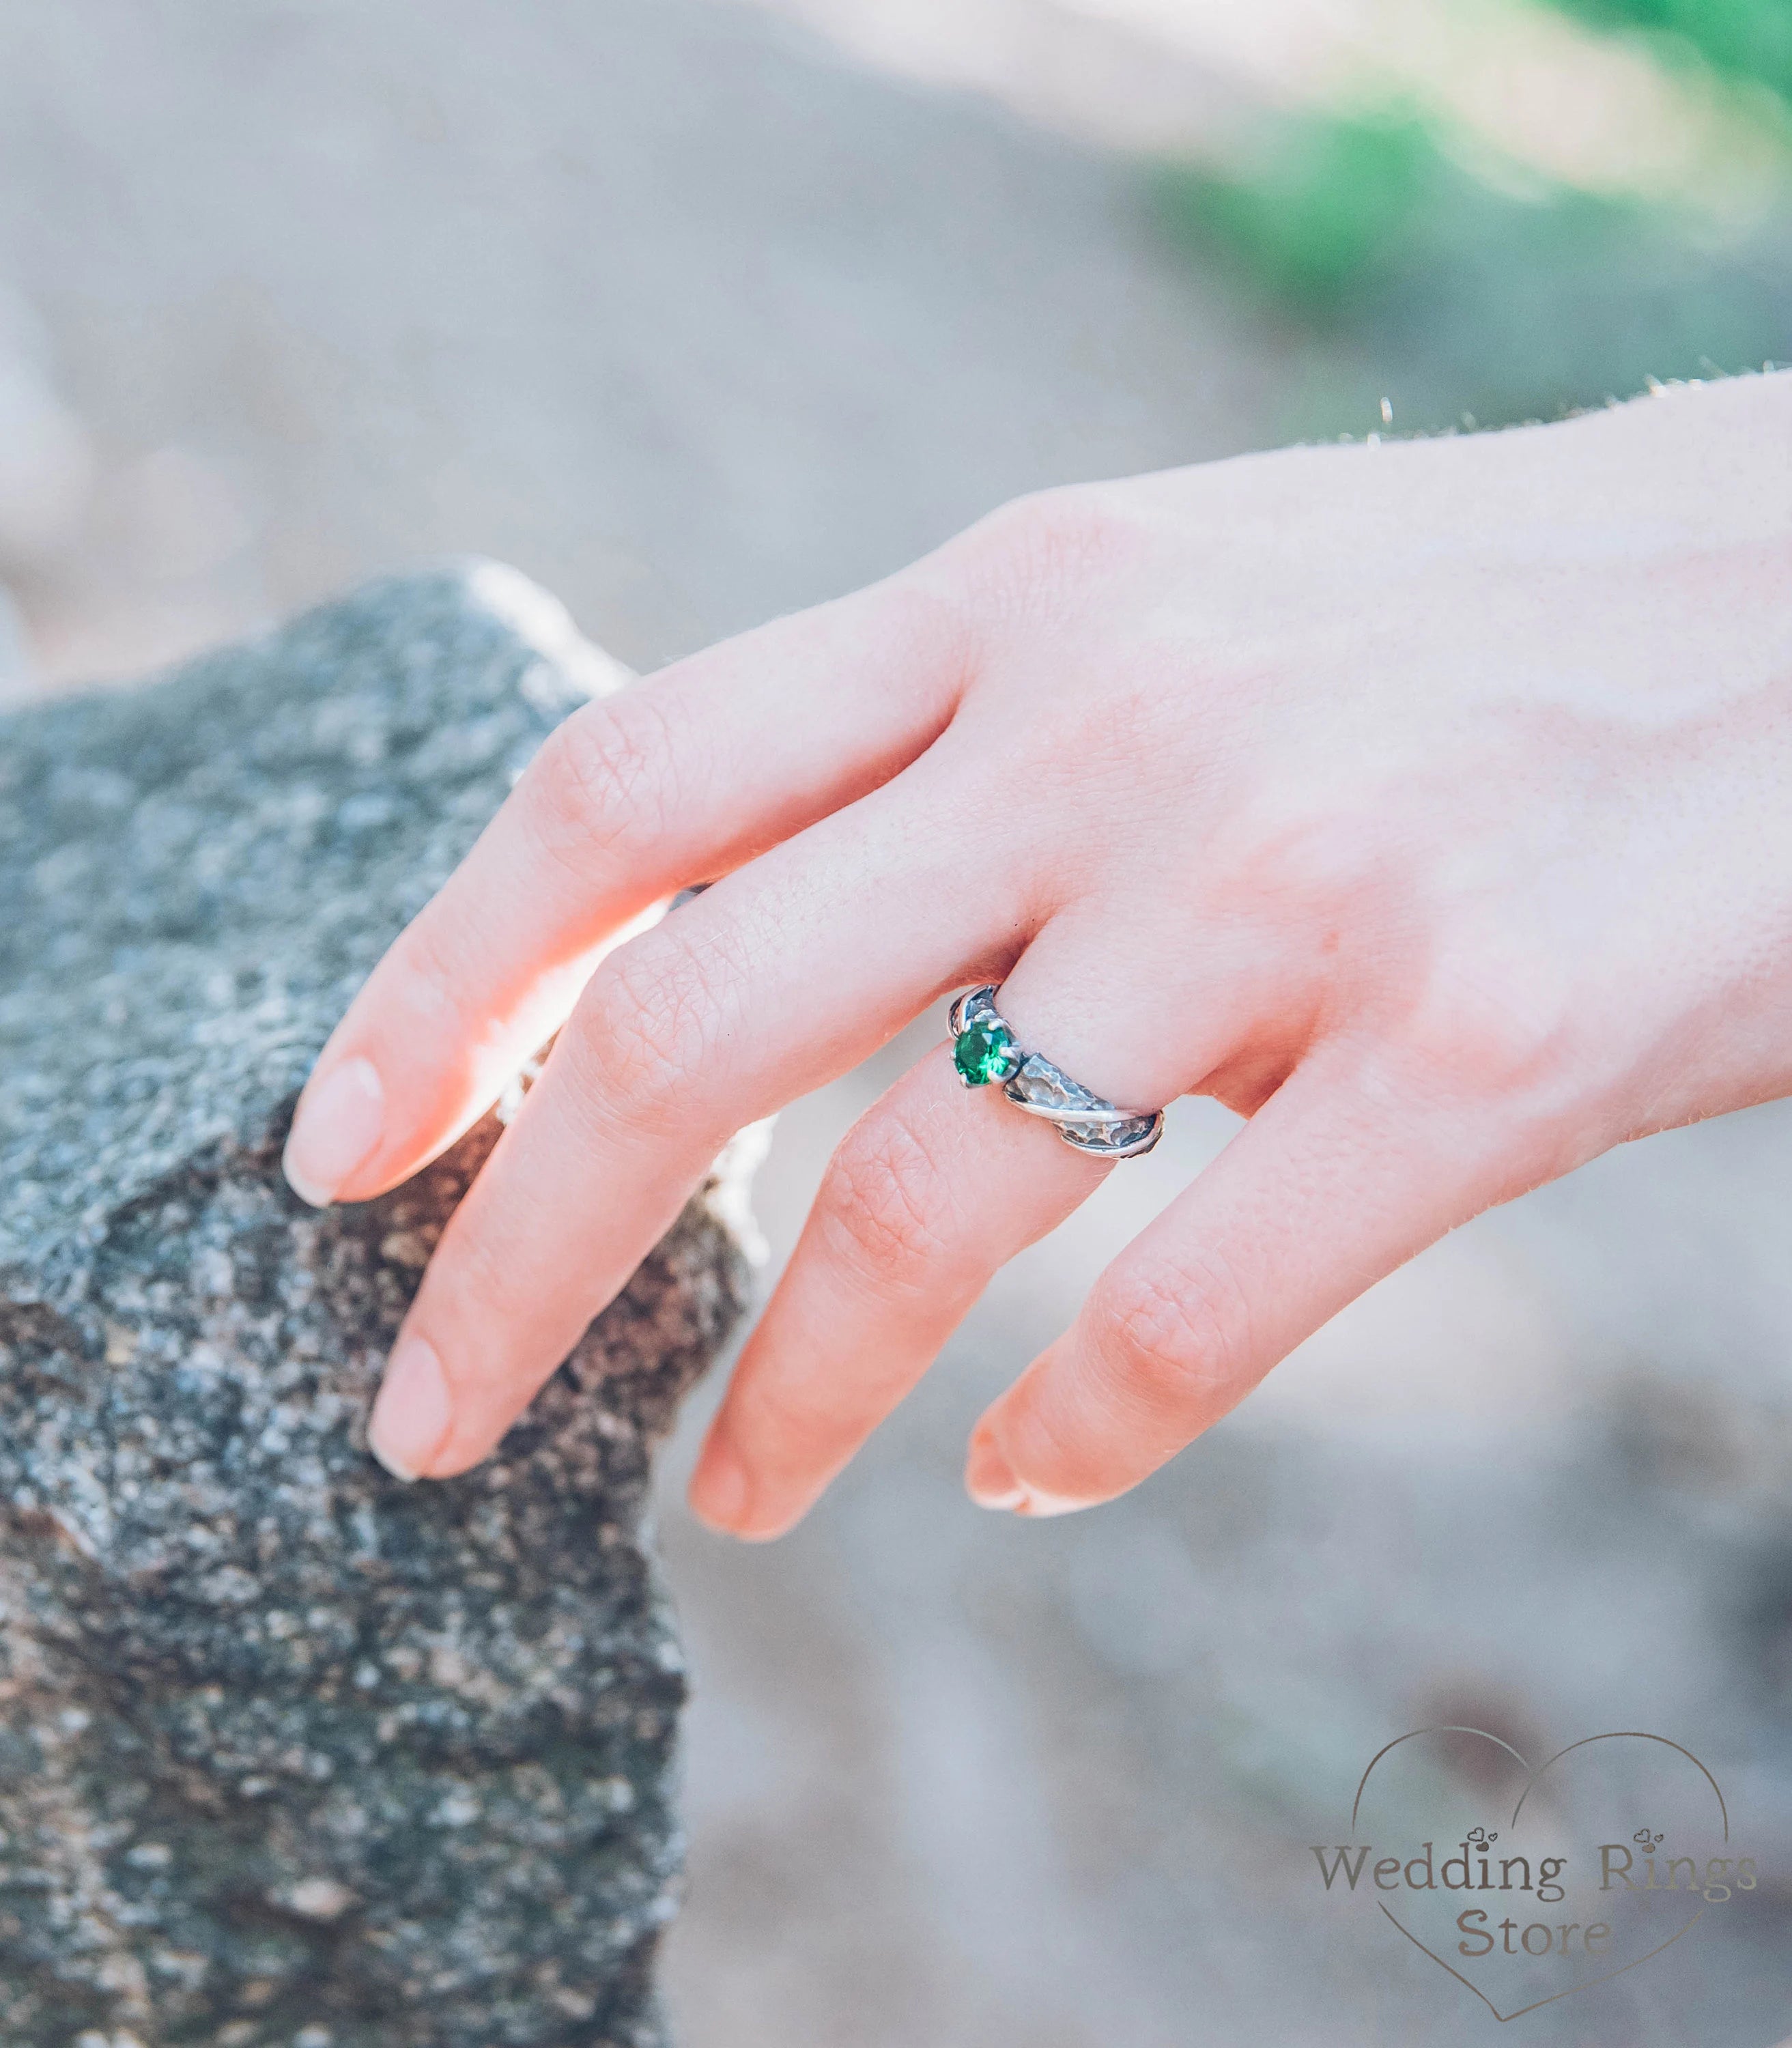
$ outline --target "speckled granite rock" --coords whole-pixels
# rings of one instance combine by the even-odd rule
[[[549,727],[607,669],[543,597],[506,571],[481,569],[383,584],[143,690],[61,702],[0,720],[0,2041],[7,2048],[272,2048],[641,2043],[657,2040],[650,1961],[675,1893],[678,1843],[667,1786],[682,1666],[642,1534],[650,1445],[736,1316],[745,1282],[725,1172],[697,1199],[491,1462],[458,1482],[405,1488],[366,1455],[362,1426],[382,1356],[436,1232],[496,1132],[491,1119],[414,1183],[376,1204],[315,1215],[285,1189],[277,1155],[295,1092],[328,1028],[390,937],[448,872]]]

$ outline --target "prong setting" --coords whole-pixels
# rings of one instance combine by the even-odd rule
[[[1074,1081],[1039,1053],[1024,1052],[996,1006],[995,986],[987,985],[959,995],[948,1012],[956,1072],[961,1085],[969,1089],[999,1081],[1008,1100],[1025,1112],[1053,1123],[1061,1140],[1087,1154],[1111,1159],[1140,1156],[1154,1147],[1162,1135],[1165,1116],[1161,1110],[1145,1114],[1125,1111]]]

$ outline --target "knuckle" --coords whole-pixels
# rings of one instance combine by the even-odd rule
[[[618,700],[585,705],[561,723],[545,742],[528,772],[525,814],[537,842],[551,857],[583,874],[595,858],[641,847],[663,836],[675,801],[670,778],[673,749],[664,719],[649,689],[630,690]]]
[[[778,1373],[762,1371],[751,1375],[729,1399],[730,1430],[738,1443],[751,1448],[754,1465],[762,1477],[801,1474],[817,1456],[830,1449],[838,1429],[828,1406],[830,1393],[840,1399],[837,1382],[831,1387],[805,1387]]]
[[[956,573],[940,573],[941,555],[928,557],[890,577],[877,590],[875,616],[879,630],[890,643],[912,651],[913,674],[939,677],[944,685],[942,711],[979,665],[986,623],[968,581]]]
[[[1477,1081],[1503,1091],[1546,1070],[1569,1038],[1579,1010],[1573,965],[1530,932],[1515,929],[1507,917],[1482,914],[1472,918],[1437,955],[1418,986],[1410,1020],[1411,1049],[1427,1063],[1471,1084]]]
[[[817,1200],[816,1215],[826,1250],[840,1263],[885,1291],[906,1292],[921,1290],[949,1251],[944,1185],[937,1162],[913,1121],[898,1113],[884,1113],[869,1118],[850,1135],[832,1160]]]
[[[502,1322],[516,1293],[519,1266],[514,1246],[483,1219],[448,1235],[429,1271],[431,1321],[456,1332],[476,1331],[494,1320]],[[457,1387],[478,1377],[484,1364],[483,1348],[461,1341],[436,1345],[446,1376]]]
[[[1117,572],[1136,562],[1147,542],[1142,518],[1108,487],[1078,485],[1031,494],[1004,505],[960,537],[960,562],[985,605],[1026,615],[1057,611],[1072,592],[1087,582]]]
[[[510,1328],[530,1294],[531,1252],[537,1250],[526,1224],[518,1224],[511,1201],[490,1199],[493,1192],[475,1182],[474,1193],[452,1216],[429,1263],[412,1306],[411,1315],[432,1339],[448,1383],[457,1394],[488,1387],[502,1375],[503,1348],[489,1342],[491,1333]]]
[[[476,944],[476,934],[468,934],[466,917],[456,915],[448,894],[433,899],[406,929],[392,959],[401,980],[394,985],[408,1026],[456,1026],[460,1020],[460,993],[467,981],[465,963],[470,940]]]
[[[1095,1356],[1123,1398],[1180,1414],[1204,1413],[1218,1403],[1239,1377],[1247,1349],[1248,1320],[1242,1291],[1224,1269],[1212,1263],[1194,1271],[1150,1265],[1098,1282],[1084,1313]]]
[[[1550,1049],[1559,1026],[1516,976],[1498,987],[1476,976],[1475,984],[1455,986],[1419,1019],[1406,1049],[1414,1061],[1453,1091],[1464,1095],[1504,1094],[1525,1085],[1549,1060]]]
[[[681,1114],[681,1105],[707,1065],[722,1032],[715,972],[705,957],[657,929],[623,946],[603,963],[581,999],[569,1041],[576,1066],[574,1096],[604,1123],[620,1122],[633,1132],[662,1133]]]
[[[1465,1149],[1492,1172],[1509,1166],[1523,1184],[1563,1172],[1583,1161],[1589,1079],[1607,1073],[1615,1082],[1623,1069],[1622,1031],[1595,1042],[1579,1020],[1588,1012],[1563,964],[1540,957],[1534,947],[1495,944],[1468,963],[1443,963],[1391,1044],[1397,1086],[1407,1100],[1461,1124]]]

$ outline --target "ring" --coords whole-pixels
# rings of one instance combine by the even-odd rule
[[[1061,1140],[1080,1151],[1109,1159],[1135,1157],[1150,1151],[1162,1135],[1165,1112],[1136,1113],[1125,1111],[1072,1080],[1040,1053],[1024,1052],[995,1005],[995,987],[990,984],[957,997],[949,1011],[955,1067],[962,1085],[970,1088],[1000,1081],[1007,1097],[1022,1110],[1053,1124]]]

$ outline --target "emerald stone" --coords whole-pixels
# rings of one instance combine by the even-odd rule
[[[1000,1022],[974,1022],[964,1028],[955,1042],[954,1058],[958,1074],[967,1086],[979,1086],[1009,1078],[1022,1065],[1011,1033]]]

